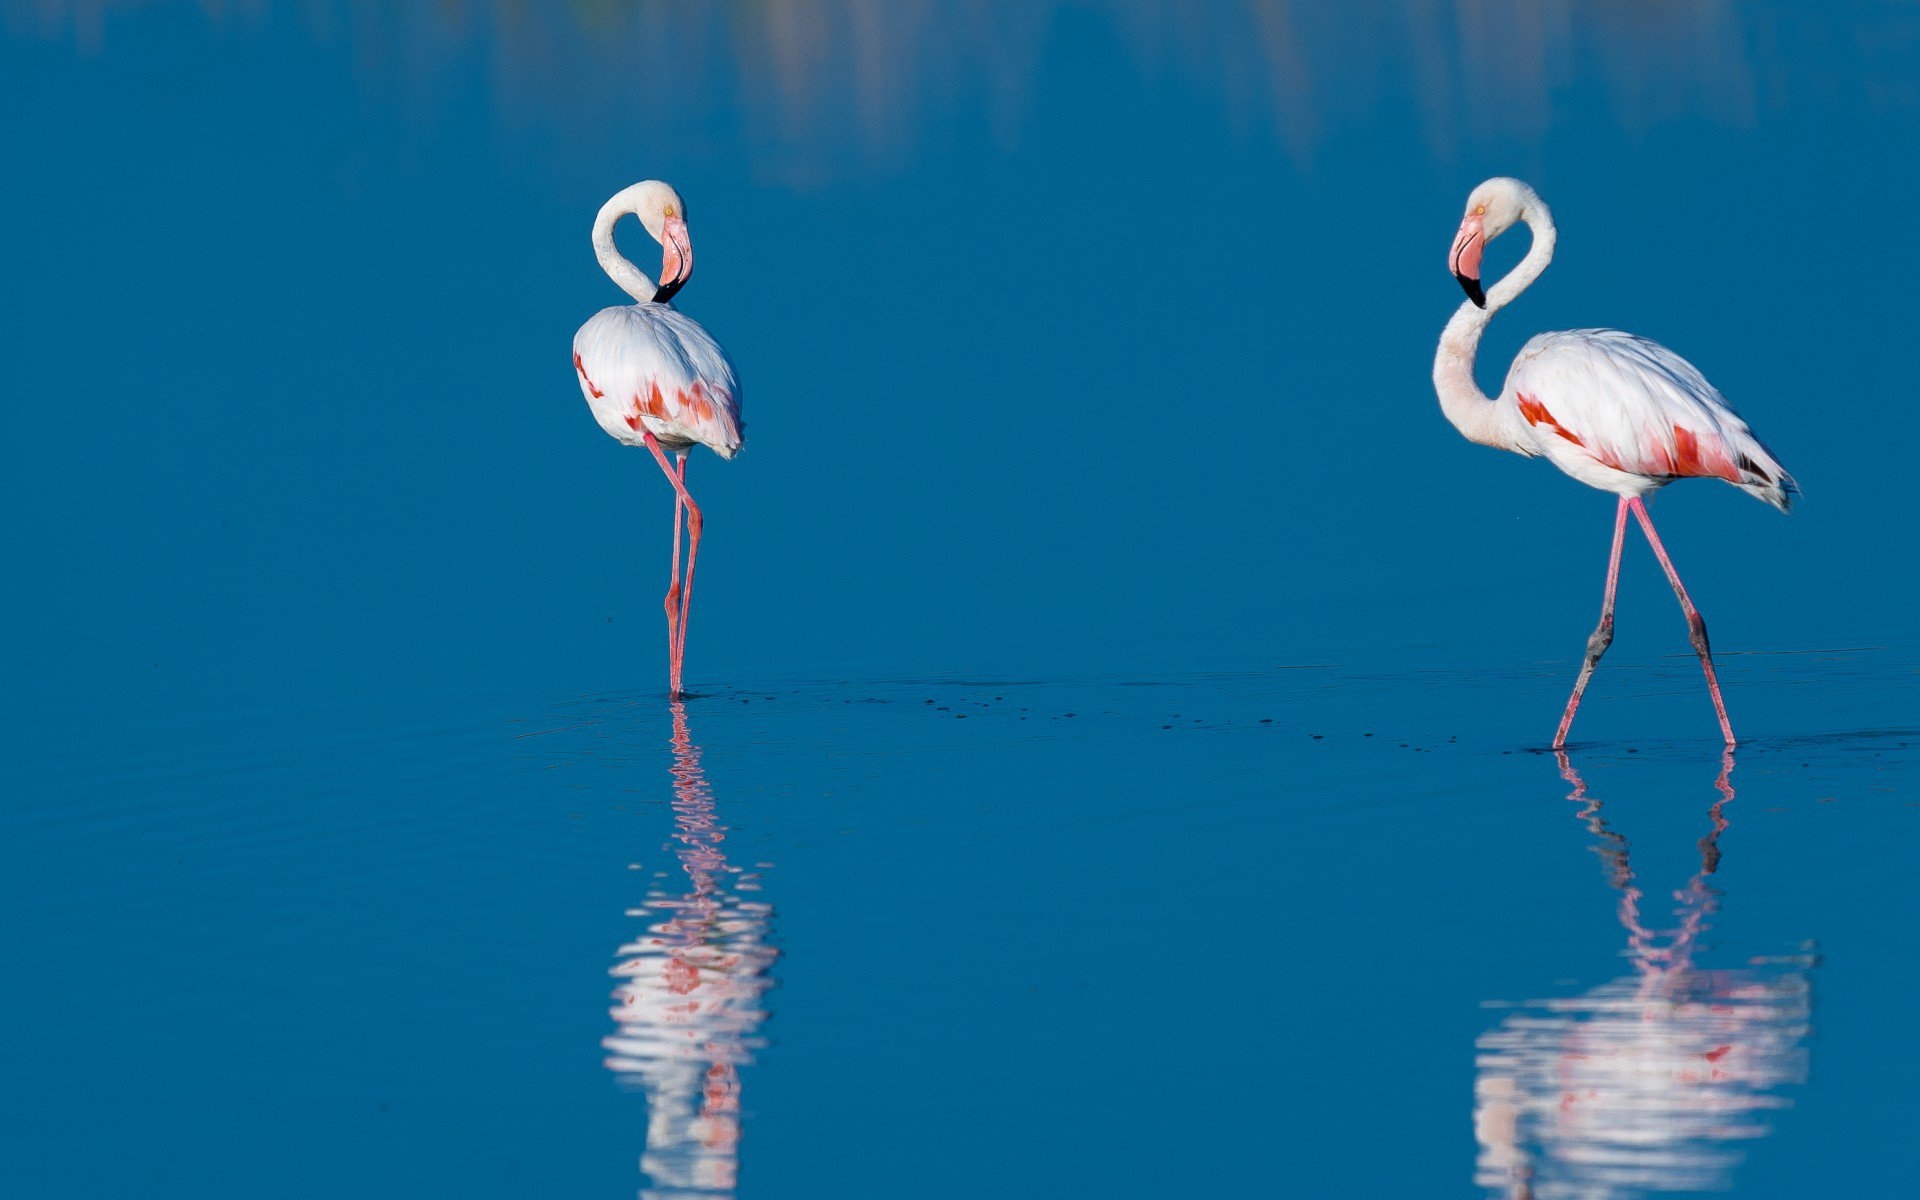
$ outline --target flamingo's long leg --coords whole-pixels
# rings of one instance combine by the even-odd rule
[[[1623,496],[1618,505],[1602,609],[1598,625],[1589,638],[1584,661],[1556,733],[1553,746],[1557,750],[1563,747],[1586,688],[1597,665],[1613,639],[1614,609],[1618,578],[1628,513],[1628,501]]]
[[[647,431],[643,436],[645,445],[649,448],[675,490],[677,499],[676,514],[680,506],[684,506],[689,535],[688,572],[685,586],[681,588],[678,628],[674,628],[671,610],[669,615],[670,637],[674,642],[670,660],[670,693],[676,699],[683,694],[681,685],[686,622],[694,561],[701,533],[702,514],[686,489],[684,478],[685,461],[683,456],[678,472],[654,435]],[[676,540],[678,531],[678,515],[676,515]],[[669,607],[674,595],[669,591]],[[677,552],[675,567],[677,583]]]
[[[676,664],[683,664],[697,554],[702,532],[703,517],[700,509],[694,505],[684,483],[686,462],[683,454],[680,467],[679,488],[681,495],[686,497],[687,516],[686,521],[689,538],[686,573],[681,594],[681,605],[678,630],[679,642],[675,658]]]
[[[1656,532],[1643,503],[1637,496],[1628,501],[1674,590],[1688,621],[1691,642],[1700,660],[1726,744],[1731,747],[1736,741],[1730,725],[1712,659],[1705,622],[1685,590],[1680,578]]]
[[[681,529],[684,505],[680,497],[680,490],[676,487],[673,523],[673,549],[669,588],[663,603],[668,623],[670,663],[674,660],[680,649],[679,624]],[[684,481],[685,457],[684,453],[679,456],[679,478]]]
[[[676,661],[683,664],[695,562],[702,526],[702,517],[699,509],[692,504],[690,493],[686,493],[687,451],[681,451],[678,460],[678,493],[686,498],[689,543],[686,573],[679,592],[680,602],[677,630],[678,641],[675,650]]]

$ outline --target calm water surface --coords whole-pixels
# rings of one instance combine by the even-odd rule
[[[0,801],[0,1191],[23,1196],[1395,1196],[1900,1195],[1910,1182],[1920,744],[1907,451],[1920,427],[1903,339],[1920,238],[1899,214],[1919,177],[1920,11],[1907,4],[859,4],[800,6],[0,3],[0,126],[15,173],[0,193],[7,354],[5,799]],[[1740,748],[1725,755],[1672,599],[1643,547],[1628,550],[1617,638],[1564,759],[1544,750],[1598,603],[1611,505],[1548,468],[1464,444],[1438,414],[1426,373],[1457,290],[1441,265],[1467,188],[1493,172],[1524,175],[1552,202],[1563,236],[1552,272],[1492,326],[1482,384],[1537,330],[1618,323],[1680,349],[1723,388],[1807,487],[1791,518],[1704,483],[1662,495],[1661,530],[1712,626]],[[659,606],[671,504],[653,468],[592,427],[566,359],[572,328],[618,296],[592,262],[586,228],[605,195],[643,175],[670,178],[689,199],[701,270],[679,303],[730,347],[747,387],[748,453],[691,467],[709,521],[684,704],[666,703]]]

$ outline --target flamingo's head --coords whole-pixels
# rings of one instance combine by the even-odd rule
[[[648,232],[663,248],[661,275],[654,303],[667,303],[687,281],[693,268],[693,258],[684,202],[672,185],[656,180],[647,180],[627,190],[632,197],[632,209]]]
[[[1465,214],[1449,254],[1449,268],[1472,302],[1483,309],[1487,304],[1481,285],[1481,262],[1485,246],[1525,217],[1530,205],[1537,202],[1537,196],[1527,184],[1511,177],[1494,177],[1477,186],[1468,197]]]

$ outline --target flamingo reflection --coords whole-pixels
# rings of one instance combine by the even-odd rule
[[[768,942],[771,907],[741,894],[757,891],[756,877],[729,863],[721,850],[726,836],[680,701],[672,704],[674,851],[681,873],[653,880],[639,915],[651,921],[642,935],[620,949],[612,974],[622,980],[613,993],[616,1032],[603,1040],[607,1068],[646,1095],[649,1121],[640,1165],[651,1186],[639,1192],[645,1200],[730,1197],[736,1185],[741,1110],[739,1069],[762,1043],[755,1033],[766,1015],[759,1005],[777,952]]]
[[[1633,972],[1576,998],[1533,1002],[1519,1008],[1476,1042],[1475,1134],[1480,1147],[1475,1181],[1496,1195],[1523,1200],[1599,1200],[1657,1192],[1723,1190],[1742,1156],[1737,1143],[1768,1135],[1764,1113],[1790,1103],[1778,1090],[1806,1079],[1812,955],[1751,959],[1743,967],[1708,971],[1693,962],[1721,896],[1709,881],[1718,869],[1734,760],[1731,749],[1724,755],[1706,833],[1698,842],[1700,866],[1676,897],[1675,925],[1665,932],[1648,928],[1626,838],[1606,824],[1601,806],[1563,752],[1558,761],[1613,888]]]

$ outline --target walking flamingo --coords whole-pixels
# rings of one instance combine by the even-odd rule
[[[638,302],[600,310],[581,327],[573,339],[573,361],[583,393],[600,428],[623,443],[648,447],[675,492],[672,569],[666,598],[672,698],[681,697],[685,638],[703,517],[685,484],[688,451],[698,443],[730,460],[743,444],[740,385],[725,353],[702,327],[669,305],[692,272],[693,260],[685,206],[677,192],[665,182],[646,180],[619,191],[599,210],[591,235],[597,259],[610,278]],[[613,229],[621,217],[634,214],[664,250],[659,287],[617,251]],[[682,512],[689,537],[684,584],[679,570]]]
[[[1530,186],[1514,178],[1492,178],[1474,188],[1448,258],[1451,271],[1469,296],[1443,330],[1434,364],[1434,380],[1443,413],[1472,442],[1548,460],[1579,482],[1619,495],[1602,611],[1552,745],[1562,747],[1592,673],[1612,639],[1614,602],[1627,516],[1635,516],[1682,606],[1726,743],[1735,743],[1713,664],[1705,625],[1654,529],[1642,498],[1681,477],[1718,477],[1786,512],[1798,485],[1696,367],[1657,343],[1615,330],[1587,329],[1537,335],[1520,350],[1497,400],[1480,392],[1473,371],[1478,343],[1493,314],[1517,298],[1551,262],[1557,234],[1549,210]],[[1479,275],[1484,246],[1521,221],[1531,229],[1531,249],[1514,270],[1483,292]]]

